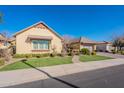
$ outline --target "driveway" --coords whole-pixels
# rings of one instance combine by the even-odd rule
[[[117,78],[124,80],[122,79],[124,79],[122,71],[124,71],[124,59],[117,58],[119,59],[114,59],[98,61],[88,62],[82,63],[84,62],[78,63],[70,64],[54,66],[48,67],[36,68],[32,66],[31,65],[32,69],[15,70],[11,71],[0,72],[0,87],[32,87],[30,88],[37,87],[43,88],[46,87],[57,87],[61,88],[64,87],[66,88],[71,87],[75,88],[80,87],[109,87],[107,86],[106,86],[106,82],[108,82],[109,77],[112,78],[116,78],[116,82],[118,80]],[[113,83],[112,86],[110,87],[114,87]],[[120,77],[118,76],[122,75],[122,77]],[[114,79],[112,79],[113,81],[114,83]],[[30,67],[30,64],[26,64],[29,65]],[[119,71],[119,75],[118,73]],[[116,85],[115,86],[116,88]]]
[[[96,53],[99,55],[106,56],[114,58],[124,58],[124,55],[116,54],[109,53],[101,52]]]

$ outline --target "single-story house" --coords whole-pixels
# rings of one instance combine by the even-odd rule
[[[15,34],[14,33],[14,38],[16,38],[12,40],[16,47],[16,54],[27,54],[31,53],[34,54],[39,53],[37,54],[42,53],[52,53],[54,49],[57,53],[61,53],[62,49],[62,40],[63,40],[61,36],[51,28],[43,22],[39,22],[37,23],[36,23],[20,31]]]
[[[113,47],[111,42],[103,41],[104,42],[99,42],[98,46],[97,44],[96,50],[102,52],[112,52],[110,51],[114,49],[114,47]]]
[[[90,52],[92,52],[96,50],[96,46],[98,42],[97,42],[93,40],[91,40],[85,37],[79,37],[81,38],[77,38],[70,41],[70,44],[73,49],[74,52],[79,52],[82,48],[86,48],[90,50]]]
[[[12,37],[8,39],[8,44],[9,42],[11,46],[16,46],[16,41],[15,43],[16,39],[15,37]]]
[[[0,48],[2,48],[6,47],[7,40],[5,36],[4,35],[0,33]]]

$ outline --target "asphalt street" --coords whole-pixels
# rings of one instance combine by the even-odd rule
[[[7,87],[11,88],[9,87],[14,88],[77,88],[75,87],[80,88],[124,88],[124,65],[118,65],[120,66],[115,66],[102,69],[100,69],[89,71],[77,73],[63,76],[59,77],[51,77],[48,79],[35,81],[22,84],[18,85],[10,86]]]

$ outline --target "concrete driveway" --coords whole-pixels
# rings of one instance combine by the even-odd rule
[[[124,79],[122,71],[124,71],[124,59],[117,58],[119,59],[114,59],[98,61],[88,62],[83,63],[78,63],[62,65],[48,67],[36,68],[32,66],[31,65],[32,69],[15,70],[11,71],[0,72],[0,87],[25,87],[23,88],[27,87],[31,88],[36,87],[38,88],[57,87],[61,88],[64,87],[66,88],[71,87],[75,88],[80,87],[108,87],[106,84],[107,81],[111,82],[111,80],[110,80],[111,78],[116,78],[116,81],[118,81],[117,79],[121,74],[122,78],[120,77],[122,80]],[[116,87],[116,85],[112,84],[110,85],[114,85],[109,87]],[[112,83],[115,82],[114,79],[111,79],[113,80]],[[110,79],[109,80],[106,78],[109,78],[110,76]],[[29,65],[30,67],[30,64],[26,64]],[[124,86],[121,86],[122,87],[124,87]],[[119,71],[119,75],[118,73]],[[119,86],[120,88],[120,84]]]
[[[114,58],[124,58],[124,55],[116,54],[109,53],[101,52],[96,53],[99,55],[106,56]]]

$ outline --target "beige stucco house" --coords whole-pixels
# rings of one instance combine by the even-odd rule
[[[90,50],[90,52],[92,52],[96,50],[96,46],[98,43],[98,42],[91,40],[85,37],[82,37],[78,38],[71,40],[70,44],[73,49],[74,52],[79,52],[82,48],[86,48]]]
[[[15,38],[16,54],[26,54],[33,53],[31,54],[39,53],[37,54],[42,53],[52,53],[54,48],[57,53],[61,53],[62,47],[62,40],[61,36],[57,33],[51,28],[43,22],[39,22],[35,24],[33,24],[33,25],[26,28],[18,32],[14,35]]]
[[[99,42],[99,43],[96,48],[97,51],[104,52],[112,52],[110,51],[114,49],[114,48],[111,42],[103,41],[104,42]]]

